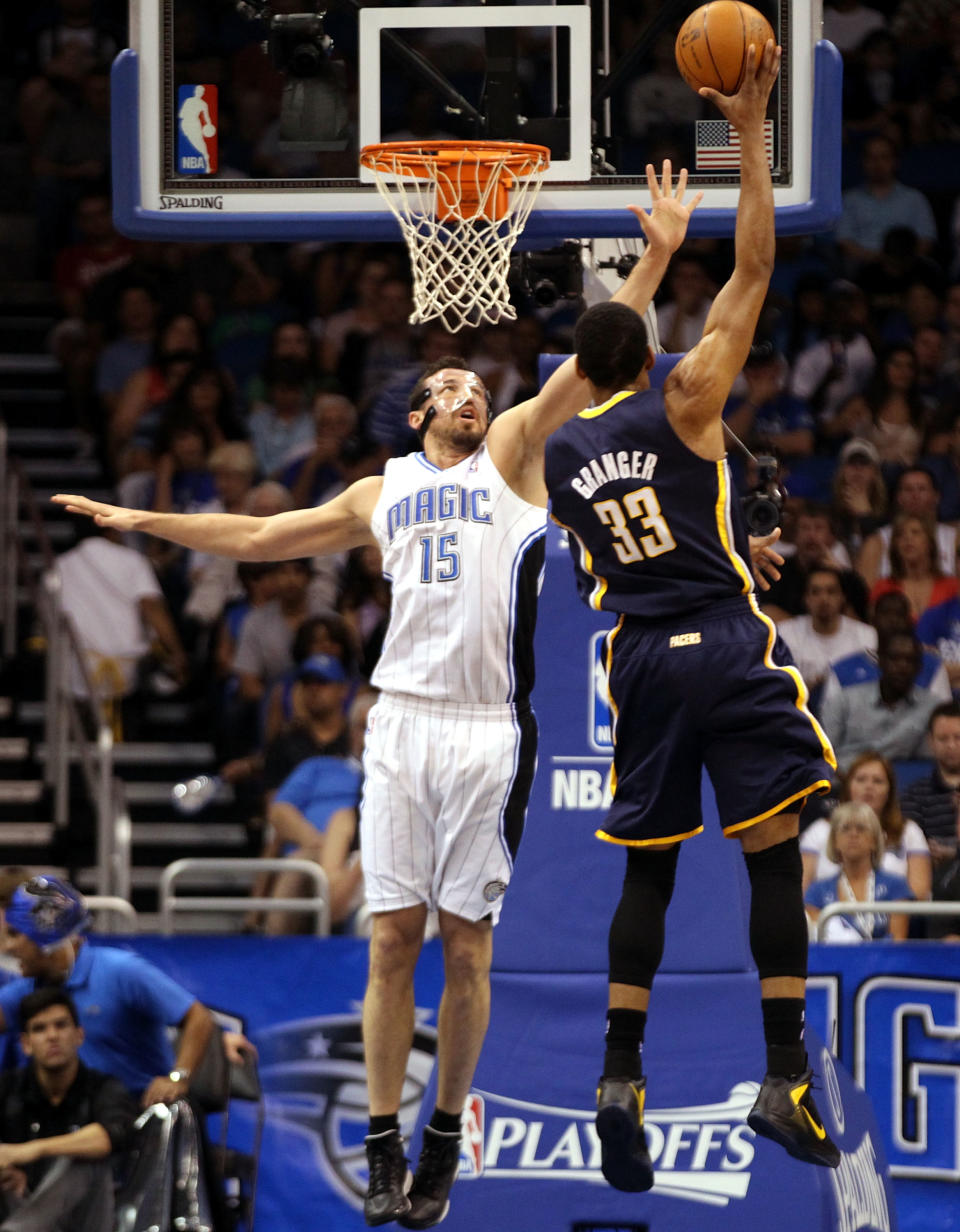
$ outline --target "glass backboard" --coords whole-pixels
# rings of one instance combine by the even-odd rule
[[[521,243],[543,248],[566,238],[617,237],[635,232],[626,205],[646,202],[645,165],[667,157],[690,170],[692,185],[705,191],[704,205],[693,218],[691,234],[730,234],[739,187],[736,145],[719,113],[685,86],[673,62],[673,41],[694,0],[479,5],[455,3],[364,5],[355,0],[132,0],[131,47],[117,58],[113,74],[114,192],[117,225],[128,234],[151,238],[351,239],[398,240],[398,227],[358,160],[361,146],[387,140],[522,140],[549,146],[552,164]],[[784,49],[783,68],[769,108],[768,141],[780,233],[805,233],[828,228],[839,214],[840,56],[820,38],[820,0],[759,0]]]

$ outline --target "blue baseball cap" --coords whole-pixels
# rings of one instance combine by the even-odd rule
[[[333,656],[324,654],[317,654],[309,657],[300,665],[298,676],[300,680],[320,680],[331,683],[345,683],[348,678],[342,663]]]
[[[5,912],[6,923],[11,928],[25,936],[45,951],[52,950],[85,928],[89,921],[89,913],[81,895],[74,887],[56,877],[43,875],[34,877],[17,887]]]

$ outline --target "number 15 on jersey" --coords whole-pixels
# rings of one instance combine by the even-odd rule
[[[421,548],[421,561],[420,582],[425,583],[451,581],[460,576],[460,556],[457,532],[423,536],[419,541]]]

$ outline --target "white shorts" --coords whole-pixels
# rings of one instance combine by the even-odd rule
[[[383,694],[370,712],[364,750],[364,785],[360,811],[360,844],[367,900],[371,912],[393,911],[423,903],[473,921],[488,918],[497,923],[503,895],[511,875],[536,766],[537,727],[530,709],[518,713],[513,705],[485,705],[436,702],[400,694]]]

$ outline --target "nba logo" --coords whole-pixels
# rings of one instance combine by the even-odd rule
[[[611,752],[613,747],[612,724],[605,657],[606,653],[607,632],[598,632],[591,637],[589,657],[589,669],[590,675],[588,692],[589,702],[588,735],[590,748],[598,752]]]
[[[484,1132],[484,1100],[482,1096],[472,1093],[468,1097],[463,1109],[461,1147],[458,1177],[479,1177],[483,1172]]]
[[[178,88],[176,171],[182,175],[210,175],[218,170],[218,93],[216,85],[183,85]]]

